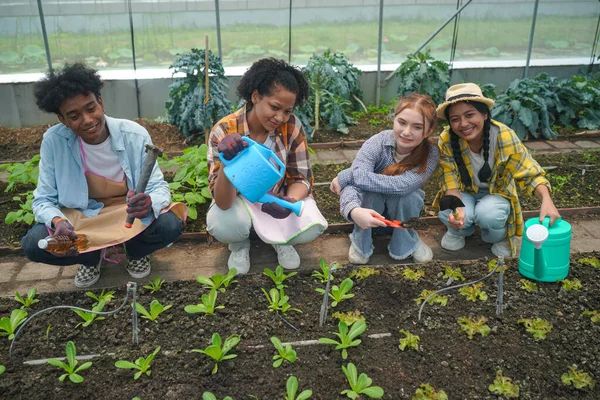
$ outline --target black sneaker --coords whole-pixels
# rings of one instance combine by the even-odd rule
[[[100,270],[99,266],[92,266],[80,265],[77,273],[74,279],[74,283],[76,287],[81,288],[86,288],[95,284],[99,280],[100,276]]]
[[[138,260],[134,260],[130,259],[126,268],[131,277],[138,279],[143,278],[149,275],[151,271],[151,266],[149,258],[146,256]]]

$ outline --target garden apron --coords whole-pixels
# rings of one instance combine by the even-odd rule
[[[94,251],[126,242],[136,236],[147,228],[138,218],[135,219],[131,228],[126,228],[125,223],[127,216],[126,195],[128,191],[126,179],[120,182],[114,181],[94,173],[87,168],[85,153],[80,141],[80,148],[82,153],[84,172],[88,187],[88,197],[104,204],[98,215],[93,217],[86,217],[81,211],[62,207],[61,211],[73,226],[77,233],[86,234],[90,241],[90,248],[82,253]],[[187,215],[187,207],[182,203],[172,203],[160,212],[173,211],[176,216],[185,222]]]

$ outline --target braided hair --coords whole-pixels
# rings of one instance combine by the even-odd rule
[[[492,174],[492,172],[489,161],[490,134],[491,120],[491,116],[487,105],[476,101],[463,101],[466,103],[470,104],[479,112],[486,117],[483,126],[483,148],[484,164],[478,174],[479,182],[488,182]],[[452,126],[450,124],[449,128],[453,157],[459,170],[461,180],[466,187],[470,187],[472,185],[472,181],[463,159],[459,144],[459,136],[452,130]],[[451,106],[448,106],[444,111],[446,119],[450,122],[449,114]]]

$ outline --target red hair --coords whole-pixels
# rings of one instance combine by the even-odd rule
[[[436,115],[436,108],[434,103],[430,96],[423,94],[413,93],[400,99],[395,108],[394,118],[401,112],[406,109],[411,109],[420,113],[423,118],[423,127],[426,132],[432,132],[436,125],[437,120]],[[407,171],[418,167],[418,173],[423,173],[425,170],[429,153],[429,142],[426,136],[421,143],[413,149],[409,156],[404,159],[399,163],[393,164],[387,167],[383,170],[382,174],[392,176],[399,175]]]

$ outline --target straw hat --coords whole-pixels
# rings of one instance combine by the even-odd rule
[[[462,84],[457,84],[450,87],[446,92],[445,101],[436,108],[437,116],[442,119],[446,119],[445,110],[448,106],[461,101],[474,101],[486,104],[490,111],[493,107],[495,102],[491,99],[484,97],[479,86],[473,83],[464,83]]]

